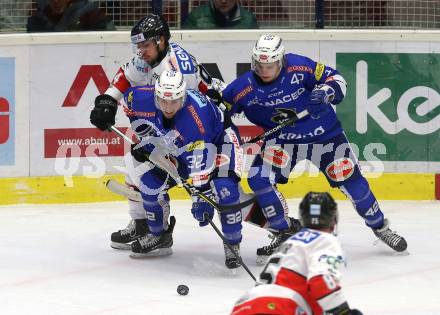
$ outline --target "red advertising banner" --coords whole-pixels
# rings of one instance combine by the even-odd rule
[[[9,138],[10,121],[9,112],[9,104],[8,100],[2,97],[0,97],[0,144],[6,143],[6,142]]]
[[[103,132],[95,128],[77,128],[73,129],[44,129],[44,158],[69,157],[116,156],[123,156],[125,143],[118,135],[112,132]],[[259,134],[263,130],[255,126],[240,126],[239,129],[241,137],[244,142]],[[253,154],[256,149],[252,146],[246,150],[245,154]],[[127,128],[120,128],[121,132],[127,133]]]
[[[103,132],[96,128],[78,128],[74,129],[44,129],[44,157],[47,158],[65,157],[106,156],[120,156],[124,155],[124,141],[116,134],[112,132]],[[120,128],[121,131],[126,132],[127,128]]]

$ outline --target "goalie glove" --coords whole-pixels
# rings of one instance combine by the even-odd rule
[[[116,115],[118,102],[111,96],[106,94],[103,94],[96,97],[95,102],[95,106],[91,112],[90,117],[90,122],[94,125],[99,129],[103,131],[107,130],[111,126],[115,125],[115,117]]]
[[[309,102],[307,106],[307,109],[312,118],[313,119],[317,119],[324,115],[330,110],[330,106],[335,96],[335,90],[331,86],[324,84],[317,86],[311,93],[309,98]]]

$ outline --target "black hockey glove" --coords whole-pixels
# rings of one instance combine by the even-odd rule
[[[141,163],[147,162],[149,159],[149,153],[145,151],[141,144],[137,144],[137,143],[131,145],[131,154],[135,160]],[[139,145],[138,149],[134,147],[138,146]]]
[[[221,93],[214,89],[208,89],[206,93],[206,96],[210,98],[223,112],[228,111],[230,110],[232,106],[227,102],[224,100],[221,94]]]
[[[90,122],[94,125],[99,129],[103,131],[107,130],[111,126],[115,125],[115,118],[117,110],[118,103],[111,95],[103,94],[96,97],[95,102],[95,106],[91,112],[90,117]]]
[[[363,315],[363,313],[356,309],[351,309],[351,315]]]
[[[216,90],[214,89],[208,89],[206,92],[206,96],[207,96],[217,104],[223,101],[221,94]]]

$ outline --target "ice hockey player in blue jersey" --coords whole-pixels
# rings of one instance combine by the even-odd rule
[[[398,252],[404,251],[407,247],[405,239],[393,232],[366,180],[361,173],[356,159],[350,147],[341,125],[331,105],[338,105],[343,99],[346,92],[346,82],[338,71],[303,56],[290,53],[286,54],[280,36],[262,35],[253,48],[252,61],[252,71],[247,72],[232,82],[223,90],[222,95],[225,102],[231,104],[231,114],[243,112],[248,120],[267,131],[298,113],[307,110],[308,114],[293,125],[287,126],[266,138],[260,155],[254,160],[249,173],[248,182],[269,222],[271,228],[277,231],[274,242],[257,250],[257,255],[264,258],[271,254],[280,244],[292,234],[292,228],[287,217],[288,210],[285,202],[276,185],[287,183],[289,174],[298,162],[305,159],[310,160],[326,177],[331,186],[339,188],[352,202],[356,210],[379,239]]]
[[[125,94],[125,98],[132,129],[142,141],[132,149],[133,155],[138,161],[148,163],[148,154],[155,150],[172,159],[181,178],[192,178],[193,185],[206,195],[213,195],[221,205],[230,205],[239,203],[239,184],[243,155],[240,141],[236,128],[228,117],[213,103],[196,90],[186,89],[186,84],[181,73],[170,70],[162,73],[154,86],[131,87]],[[150,233],[133,242],[131,257],[139,257],[171,254],[172,232],[175,220],[172,216],[168,225],[165,212],[169,209],[163,206],[162,200],[168,189],[174,182],[170,175],[158,168],[151,165],[142,176],[140,188]],[[224,236],[238,255],[241,240],[242,218],[240,209],[233,209],[219,213]],[[208,225],[203,214],[207,212],[212,219],[214,212],[214,208],[198,197],[193,197],[192,213],[201,226]],[[229,269],[238,268],[240,264],[228,247],[224,245],[226,259],[225,264]],[[217,157],[219,153],[221,157],[221,164]]]

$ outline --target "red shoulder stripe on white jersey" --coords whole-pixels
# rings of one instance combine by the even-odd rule
[[[119,68],[118,72],[117,72],[112,81],[111,84],[115,87],[122,93],[123,93],[131,86],[125,75],[125,74],[122,68]]]

